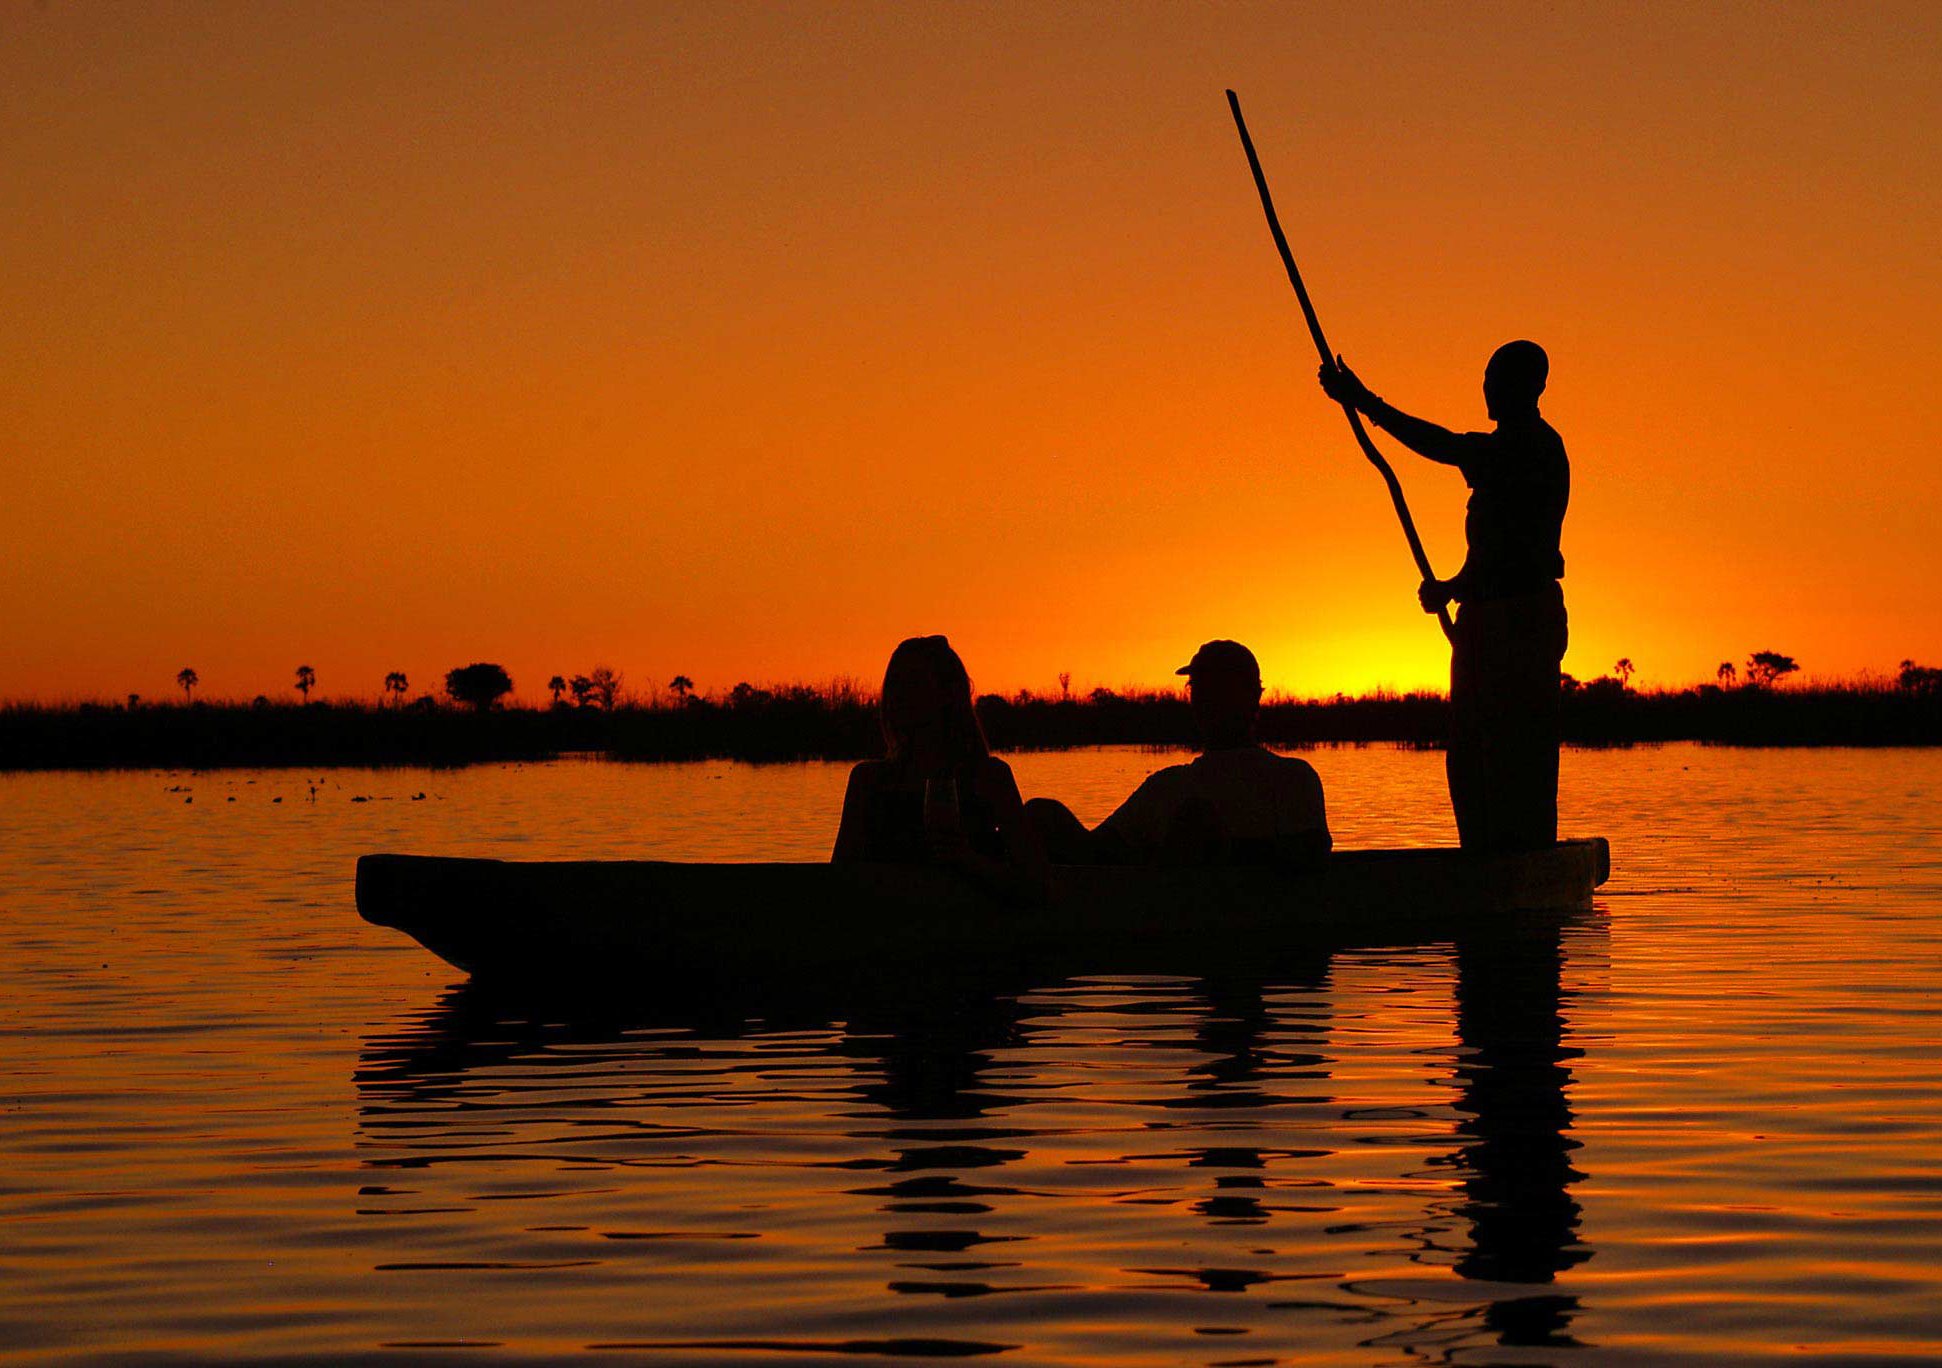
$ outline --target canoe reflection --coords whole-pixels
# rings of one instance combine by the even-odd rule
[[[1252,1264],[1128,1258],[1110,1292],[1257,1291],[1279,1315],[1356,1313],[1369,1346],[1569,1345],[1579,1301],[1546,1288],[1592,1252],[1580,1242],[1570,1087],[1563,972],[1567,939],[1592,933],[1554,924],[1466,942],[1454,950],[1454,1142],[1413,1175],[1423,1192],[1417,1218],[1376,1234],[1409,1259],[1455,1272],[1433,1288],[1357,1279],[1354,1266],[1291,1271],[1289,1238],[1325,1266],[1332,1238],[1373,1238],[1324,1169],[1359,1120],[1333,1075],[1346,1056],[1332,1038],[1338,1000],[1329,953],[1275,966],[1274,977],[1023,982],[976,976],[940,982],[693,991],[678,983],[641,984],[627,999],[535,997],[470,984],[450,990],[426,1016],[367,1038],[356,1079],[367,1164],[390,1175],[479,1159],[537,1174],[592,1172],[619,1202],[632,1170],[717,1166],[709,1233],[755,1246],[762,1219],[836,1221],[878,1212],[880,1235],[829,1252],[888,1261],[876,1285],[905,1300],[1045,1293],[1049,1305],[1102,1289],[1060,1245],[1092,1236],[1157,1252],[1166,1240],[1127,1238],[1118,1212],[1188,1210],[1208,1232],[1250,1226],[1279,1241]],[[1172,1173],[1166,1189],[1114,1185],[1125,1171]],[[695,1233],[598,1231],[607,1239],[698,1238]],[[827,1175],[781,1190],[776,1168]],[[863,1203],[829,1216],[827,1202]],[[850,1317],[868,1324],[867,1300]]]

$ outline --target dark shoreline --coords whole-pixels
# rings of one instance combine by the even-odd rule
[[[548,759],[581,752],[627,762],[732,759],[759,762],[861,759],[881,752],[873,701],[855,693],[796,688],[720,702],[695,700],[679,706],[470,710],[419,705],[397,708],[355,704],[0,707],[0,772],[63,769],[433,766]],[[1714,688],[1650,692],[1588,687],[1564,693],[1563,728],[1567,745],[1597,747],[1683,742],[1760,747],[1877,747],[1942,745],[1942,691],[1857,685],[1809,689]],[[1107,745],[1188,746],[1195,735],[1185,699],[1164,693],[1125,696],[1103,692],[1096,698],[985,695],[978,704],[991,744],[998,750],[1060,750]],[[1440,747],[1448,724],[1445,697],[1427,694],[1270,700],[1262,710],[1261,739],[1282,749],[1353,743]]]

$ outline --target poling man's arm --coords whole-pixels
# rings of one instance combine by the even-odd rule
[[[1321,365],[1319,372],[1320,385],[1331,399],[1354,408],[1414,452],[1432,461],[1453,466],[1461,464],[1470,446],[1467,436],[1405,413],[1375,396],[1338,355],[1334,363]]]

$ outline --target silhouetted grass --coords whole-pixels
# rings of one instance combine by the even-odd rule
[[[357,765],[456,765],[484,761],[544,758],[575,747],[566,730],[546,714],[525,710],[497,710],[484,714],[453,709],[403,709],[318,702],[307,706],[206,704],[130,708],[87,704],[74,707],[8,706],[0,709],[0,769],[182,767],[192,768]]]
[[[1193,744],[1196,734],[1191,708],[1183,694],[1156,691],[1096,692],[1084,699],[986,695],[978,700],[980,715],[993,746],[1002,750],[1054,749],[1107,744],[1182,746]],[[1439,744],[1447,726],[1447,703],[1440,694],[1377,692],[1369,695],[1320,699],[1270,698],[1263,707],[1259,733],[1268,744],[1288,747],[1373,741],[1421,745]]]
[[[374,765],[444,766],[589,753],[640,761],[728,758],[756,761],[862,758],[882,750],[874,699],[849,684],[739,690],[730,696],[652,706],[469,709],[351,704],[141,706],[0,706],[0,769]],[[1691,741],[1741,745],[1942,745],[1942,689],[1861,682],[1778,689],[1751,688],[1632,691],[1601,679],[1564,694],[1564,734],[1570,744],[1597,745]],[[1084,698],[985,695],[978,703],[991,743],[999,750],[1059,749],[1103,745],[1185,746],[1195,739],[1190,706],[1177,692],[1099,690]],[[1378,693],[1320,699],[1271,698],[1263,708],[1262,739],[1281,747],[1374,742],[1435,747],[1447,733],[1447,701],[1438,693]]]
[[[1911,688],[1865,681],[1782,688],[1700,686],[1683,690],[1630,691],[1604,678],[1564,695],[1564,737],[1569,744],[1598,745],[1691,741],[1750,746],[1865,746],[1942,744],[1942,691],[1930,686]]]
[[[1595,746],[1682,741],[1755,746],[1861,746],[1942,744],[1942,691],[1863,682],[1780,689],[1707,685],[1683,690],[1632,691],[1603,678],[1565,693],[1561,701],[1563,734],[1568,744]],[[1190,707],[1181,696],[1146,693],[1066,701],[1037,697],[980,699],[980,712],[994,746],[1005,750],[1109,744],[1189,745],[1195,739]],[[1440,747],[1448,728],[1448,700],[1441,693],[1377,693],[1316,699],[1272,698],[1264,704],[1259,734],[1270,744],[1285,747],[1374,742]]]

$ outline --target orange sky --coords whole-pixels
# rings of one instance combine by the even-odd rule
[[[873,676],[901,635],[948,631],[984,688],[1162,681],[1208,635],[1254,643],[1272,685],[1303,692],[1440,682],[1445,660],[1380,484],[1313,383],[1314,358],[1262,223],[1221,92],[1237,87],[1329,335],[1385,398],[1454,426],[1483,426],[1478,376],[1495,343],[1530,335],[1553,354],[1548,411],[1574,457],[1574,504],[1565,532],[1575,674],[1632,656],[1644,682],[1689,680],[1769,646],[1823,675],[1942,657],[1942,324],[1942,5],[1608,5],[68,5],[0,8],[0,623],[0,696],[169,695],[184,664],[214,697],[286,692],[297,663],[316,667],[322,694],[371,694],[391,668],[425,688],[455,663],[501,660],[532,699],[548,675],[610,662],[637,684]],[[1461,478],[1397,453],[1432,559],[1447,574],[1461,561]]]

